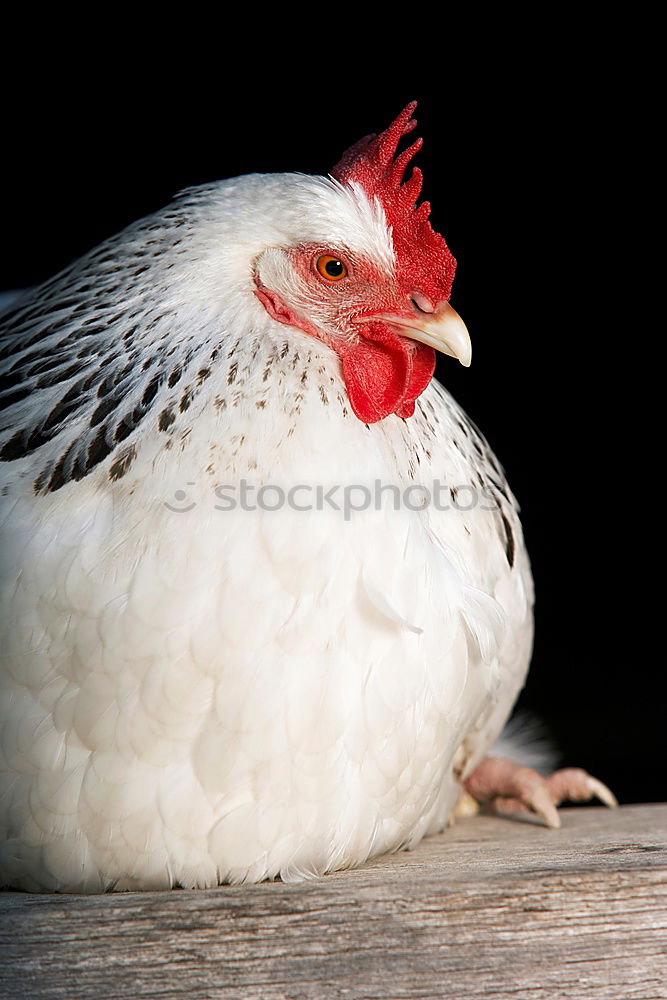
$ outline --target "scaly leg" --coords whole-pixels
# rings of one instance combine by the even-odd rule
[[[548,827],[559,828],[561,824],[556,807],[564,801],[588,801],[596,797],[609,807],[618,805],[615,796],[604,784],[581,769],[573,768],[562,769],[545,778],[536,771],[501,757],[486,757],[463,783],[464,789],[479,803],[490,803],[496,812],[532,812],[538,815]]]

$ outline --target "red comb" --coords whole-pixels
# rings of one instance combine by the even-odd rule
[[[422,139],[418,139],[396,157],[396,151],[401,138],[411,132],[418,123],[411,118],[418,102],[411,102],[382,134],[365,136],[347,151],[331,172],[333,177],[345,185],[356,181],[370,198],[377,197],[381,203],[392,232],[401,279],[414,285],[414,290],[423,293],[435,307],[443,298],[449,299],[456,263],[443,237],[435,232],[428,221],[430,206],[428,202],[416,205],[422,186],[422,172],[414,167],[409,179],[403,183],[405,171],[410,161],[422,146]]]

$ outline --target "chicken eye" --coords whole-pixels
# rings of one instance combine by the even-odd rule
[[[332,255],[323,255],[318,258],[316,262],[316,267],[320,275],[328,281],[335,282],[340,280],[348,275],[348,269],[344,262]]]

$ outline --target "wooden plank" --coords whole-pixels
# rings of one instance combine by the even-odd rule
[[[667,997],[667,805],[625,807],[615,811],[594,808],[562,810],[563,829],[553,832],[533,824],[484,816],[464,820],[441,836],[427,840],[414,852],[383,858],[360,869],[293,886],[277,883],[206,890],[88,896],[0,893],[0,998],[29,998],[119,1000],[154,998],[162,1000],[255,1000],[405,1000],[418,997],[439,1000],[662,1000]]]

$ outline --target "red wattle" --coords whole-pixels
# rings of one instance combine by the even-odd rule
[[[400,417],[409,417],[413,415],[415,410],[415,401],[427,387],[433,376],[436,364],[436,353],[433,348],[418,342],[413,342],[414,346],[412,353],[412,370],[407,392],[401,405],[395,412]]]
[[[377,323],[368,326],[356,345],[343,352],[343,373],[351,406],[356,416],[365,423],[374,423],[393,413],[401,417],[410,417],[414,412],[416,399],[428,385],[435,369],[435,351],[427,346],[401,337],[385,326]]]

